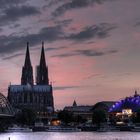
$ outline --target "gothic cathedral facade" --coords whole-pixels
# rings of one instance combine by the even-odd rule
[[[28,108],[33,110],[40,116],[46,116],[49,114],[47,113],[52,113],[54,110],[53,93],[52,86],[53,85],[49,84],[48,71],[48,67],[46,64],[44,48],[44,43],[42,43],[42,47],[40,61],[39,65],[37,66],[36,73],[36,84],[34,84],[33,71],[32,64],[31,64],[29,48],[29,43],[27,43],[27,48],[26,53],[24,66],[22,68],[21,84],[19,85],[9,85],[8,90],[8,99],[12,106],[19,109]]]

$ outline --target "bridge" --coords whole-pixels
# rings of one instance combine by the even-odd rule
[[[5,96],[1,93],[0,94],[0,118],[14,117],[15,113],[14,109],[13,108]]]

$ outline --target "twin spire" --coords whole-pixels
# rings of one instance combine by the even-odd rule
[[[29,42],[27,42],[27,45],[26,54],[24,66],[31,66],[31,63],[29,50]]]
[[[44,42],[42,42],[42,47],[40,60],[40,66],[43,65],[41,66],[46,66],[45,54],[44,51],[45,53],[44,48]]]
[[[44,46],[44,42],[42,42],[42,48],[41,52],[40,63],[38,67],[37,65],[37,70],[36,74],[37,72],[36,79],[36,83],[39,84],[43,85],[47,84],[47,85],[49,84],[48,75],[48,69],[46,65],[45,55]],[[30,84],[32,85],[34,84],[33,79],[33,71],[30,58],[29,46],[29,42],[27,42],[27,46],[25,60],[24,65],[22,69],[22,73],[21,82],[22,85]]]

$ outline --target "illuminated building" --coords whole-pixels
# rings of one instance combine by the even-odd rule
[[[140,111],[140,95],[137,94],[137,91],[135,91],[135,95],[133,96],[127,97],[124,99],[120,101],[118,101],[112,105],[112,107],[108,110],[110,111],[108,111],[110,115],[115,116],[118,121],[127,121],[132,120],[130,119],[134,116],[136,116],[137,112]]]

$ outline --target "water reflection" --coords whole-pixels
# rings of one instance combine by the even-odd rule
[[[108,132],[104,133],[88,132],[84,132],[68,133],[64,133],[48,132],[40,132],[36,133],[8,133],[0,134],[0,140],[9,140],[10,137],[10,140],[140,140],[140,133],[138,132]]]

